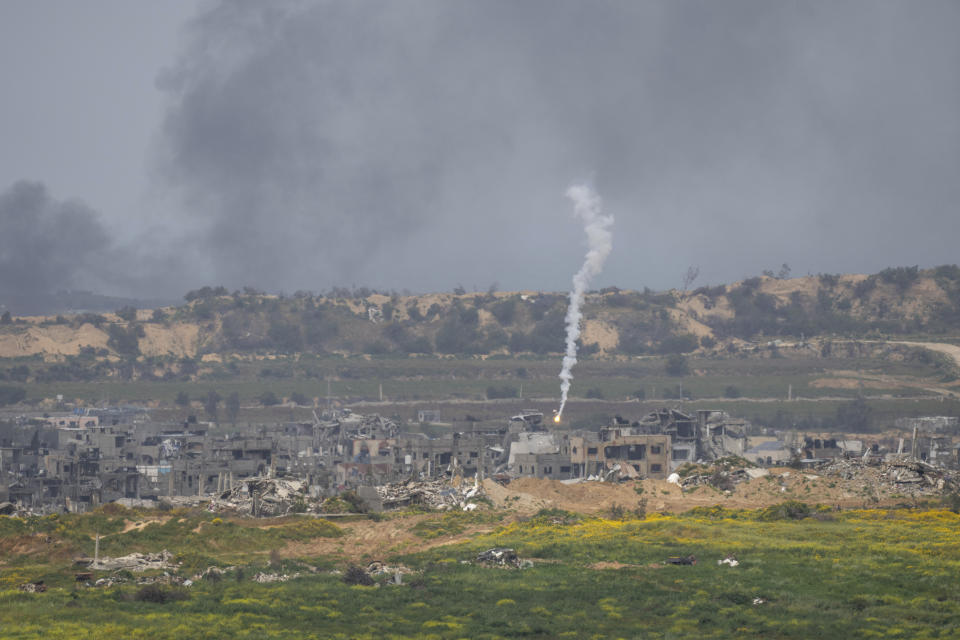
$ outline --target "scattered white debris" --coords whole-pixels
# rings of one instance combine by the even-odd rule
[[[95,570],[107,571],[124,570],[135,572],[142,572],[148,570],[174,569],[179,565],[173,561],[173,554],[166,550],[156,553],[134,553],[124,556],[114,558],[102,557],[95,561],[90,563],[89,568]]]

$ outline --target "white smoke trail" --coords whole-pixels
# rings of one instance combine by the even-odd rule
[[[583,299],[592,278],[600,273],[606,260],[612,249],[612,234],[610,229],[614,220],[612,216],[603,214],[601,210],[602,202],[600,198],[590,187],[583,185],[573,185],[567,191],[565,195],[573,201],[576,215],[583,221],[588,242],[588,248],[583,265],[573,278],[573,285],[566,317],[566,347],[560,374],[561,384],[561,403],[555,419],[558,423],[565,407],[572,378],[571,370],[577,361],[577,341],[580,335],[581,309]]]

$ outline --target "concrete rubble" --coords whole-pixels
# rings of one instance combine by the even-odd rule
[[[729,491],[742,482],[761,477],[770,474],[767,470],[747,466],[746,461],[736,458],[725,458],[708,465],[699,464],[679,469],[682,475],[678,475],[674,481],[668,480],[680,486],[684,489],[689,489],[703,485],[708,485],[721,490]]]
[[[159,570],[176,569],[179,565],[173,561],[173,554],[166,550],[156,553],[134,553],[124,556],[114,558],[102,557],[90,563],[89,568],[93,570],[109,571],[124,570],[135,572],[141,572],[149,570]]]
[[[453,486],[442,478],[438,480],[414,481],[387,484],[375,487],[378,498],[383,509],[401,508],[413,505],[421,505],[440,510],[460,509],[467,511],[477,508],[476,503],[470,501],[484,495],[483,487],[476,481],[471,485],[465,485],[458,488]]]
[[[284,582],[294,578],[300,577],[300,572],[288,575],[286,574],[276,574],[260,572],[253,576],[252,580],[260,584]]]
[[[35,582],[25,583],[18,586],[18,589],[23,592],[32,593],[41,593],[46,592],[47,588],[43,581],[37,581]]]
[[[372,561],[366,568],[366,573],[370,578],[375,580],[379,577],[388,576],[392,579],[386,584],[391,585],[402,585],[404,576],[418,572],[403,565],[388,565],[380,561]]]
[[[946,469],[904,456],[874,466],[858,459],[837,459],[821,466],[816,470],[824,476],[836,477],[859,487],[867,486],[884,491],[912,496],[927,496],[932,497],[960,489],[960,477]]]
[[[272,517],[285,515],[296,511],[306,511],[309,498],[307,484],[304,480],[283,478],[255,476],[241,481],[238,486],[221,494],[218,499],[211,502],[210,509],[215,511],[228,510],[235,510],[239,512],[246,512],[256,517]]]
[[[722,559],[717,562],[719,566],[727,565],[731,567],[735,567],[739,565],[739,561],[737,560],[736,556],[732,555],[727,555]]]
[[[478,554],[475,561],[486,567],[503,568],[514,568],[518,569],[522,568],[526,565],[518,556],[515,550],[511,548],[492,548]]]

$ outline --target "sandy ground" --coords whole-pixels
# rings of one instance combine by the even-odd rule
[[[850,507],[865,506],[869,500],[863,494],[863,487],[856,483],[788,469],[773,469],[768,477],[745,481],[737,485],[729,495],[707,485],[683,493],[677,485],[661,480],[648,479],[636,482],[620,483],[587,482],[569,485],[558,481],[527,478],[517,479],[504,488],[487,479],[484,484],[488,496],[499,507],[516,509],[520,513],[533,513],[542,508],[558,508],[588,514],[606,514],[616,505],[629,510],[637,508],[642,500],[646,499],[646,511],[678,513],[695,507],[719,505],[731,508],[762,508],[791,499]],[[880,494],[880,499],[896,502],[897,498]]]
[[[496,525],[488,524],[469,527],[462,533],[451,536],[443,536],[427,540],[415,534],[412,530],[415,525],[422,520],[435,517],[431,515],[415,515],[388,519],[377,522],[370,520],[360,520],[347,523],[336,523],[346,534],[341,538],[319,538],[304,542],[291,542],[279,552],[285,557],[308,557],[322,555],[345,556],[353,560],[366,559],[381,559],[393,554],[413,552],[465,541],[474,535],[492,531]]]

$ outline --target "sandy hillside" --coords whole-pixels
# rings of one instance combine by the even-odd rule
[[[713,335],[712,329],[706,325],[696,320],[689,315],[677,309],[670,309],[669,312],[673,323],[678,327],[680,332],[692,334],[700,338]]]
[[[696,295],[692,295],[682,299],[677,303],[676,307],[691,317],[697,319],[712,318],[726,320],[733,318],[735,313],[727,298],[723,296],[711,301],[712,306],[709,309],[705,303],[707,300],[704,296]]]
[[[602,351],[606,352],[616,350],[619,340],[619,334],[616,327],[604,321],[588,319],[584,323],[584,327],[581,340],[585,344],[589,344],[596,343]]]
[[[161,325],[151,324],[144,324],[145,337],[140,339],[139,343],[141,352],[146,356],[163,356],[168,355],[176,357],[194,357],[197,353],[199,342],[199,327],[195,324],[188,324],[179,323],[166,327]]]
[[[90,324],[85,324],[76,329],[66,325],[30,326],[23,330],[11,333],[0,334],[0,357],[9,358],[28,356],[39,354],[52,355],[78,355],[82,347],[89,346],[97,349],[106,348],[108,337],[106,333]]]

